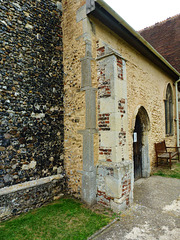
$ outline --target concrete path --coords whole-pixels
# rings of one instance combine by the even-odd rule
[[[107,229],[93,239],[100,240],[110,240],[114,239],[119,240],[180,240],[180,179],[165,178],[157,176],[153,176],[146,179],[140,179],[135,182],[134,193],[134,203],[131,208],[122,213],[120,220],[112,225]]]

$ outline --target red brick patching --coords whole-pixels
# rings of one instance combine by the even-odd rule
[[[97,196],[99,200],[98,199],[98,203],[99,203],[105,206],[109,206],[110,204],[110,200],[113,200],[114,198],[107,196],[105,192],[103,191],[97,190]]]
[[[105,76],[105,66],[98,66],[98,79],[97,77],[98,83],[98,96],[99,98],[103,98],[104,96],[104,98],[109,97],[111,96],[111,92],[110,79],[106,79]]]
[[[97,80],[99,80],[98,90],[99,90],[98,94],[99,92],[99,97],[102,98],[106,98],[111,96],[111,92],[110,87],[111,89],[110,84],[110,79],[105,80],[105,77],[102,71],[99,73],[102,75],[102,79],[101,77]]]
[[[112,150],[111,148],[106,148],[100,147],[99,149],[99,153],[100,155],[104,155],[104,158],[107,160],[105,161],[112,162],[111,158]]]
[[[101,67],[98,66],[98,70],[97,68],[98,72],[98,79],[97,79],[100,84],[104,82],[102,81],[105,81],[105,66]]]
[[[121,146],[125,146],[126,142],[126,132],[122,129],[124,128],[121,128],[121,132],[119,134],[119,145]]]
[[[122,99],[118,101],[118,109],[123,116],[126,112],[125,109],[125,105],[126,101],[123,97]]]
[[[122,182],[122,197],[125,196],[126,196],[126,205],[129,206],[130,202],[129,195],[131,191],[131,180],[129,176],[129,179],[127,174],[126,174],[123,179],[124,179]]]
[[[117,69],[118,75],[118,79],[123,80],[123,66],[122,59],[121,58],[117,58]]]
[[[110,79],[106,79],[105,68],[107,67],[103,64],[98,64],[97,67],[98,79],[97,77],[98,85],[98,97],[101,98],[106,98],[111,96],[111,83]],[[97,49],[97,57],[103,56],[105,53],[105,48],[104,46]],[[97,43],[99,46],[98,42]]]
[[[132,170],[132,165],[130,161],[128,163],[126,160],[126,163],[123,162],[115,164],[109,163],[103,163],[103,165],[98,165],[97,168],[97,202],[102,205],[114,208],[114,206],[117,206],[117,209],[122,209],[122,210],[129,206],[131,204],[132,200],[131,196],[132,196],[131,182]],[[111,176],[113,177],[111,179],[115,178],[120,180],[119,183],[118,187],[122,189],[122,193],[116,198],[114,194],[110,194],[110,192],[106,193],[106,187],[107,182],[106,181],[106,177],[108,177]]]
[[[110,119],[109,121],[110,114],[108,113],[104,113],[106,114],[99,114],[98,117],[98,123],[99,131],[109,131],[110,129]]]
[[[100,57],[104,55],[105,53],[105,46],[98,48],[97,51],[97,57]]]

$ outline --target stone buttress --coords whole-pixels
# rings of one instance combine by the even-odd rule
[[[132,191],[133,185],[132,162],[128,160],[128,153],[127,132],[128,128],[127,107],[127,94],[126,71],[126,62],[118,53],[105,44],[101,43],[101,41],[97,41],[97,53],[98,99],[98,121],[99,143],[99,162],[97,168],[97,202],[110,207],[115,211],[119,211],[127,207],[132,201],[133,195]]]
[[[120,54],[112,50],[111,47],[104,43],[100,40],[95,43],[94,32],[93,26],[86,14],[84,6],[77,12],[77,17],[78,21],[83,21],[83,37],[85,44],[85,56],[81,60],[81,91],[85,91],[86,97],[86,120],[85,129],[78,132],[83,135],[83,162],[82,181],[82,199],[90,205],[97,201],[99,203],[111,208],[115,211],[119,211],[125,208],[132,202],[133,194],[132,192],[133,188],[132,162],[128,158],[128,152],[127,133],[128,129],[127,106],[127,90],[125,61]],[[92,88],[92,61],[95,61],[94,55],[92,54],[92,50],[95,45],[97,49],[96,53],[97,79],[96,85],[98,89]],[[98,163],[95,167],[94,160],[94,156],[95,152],[94,147],[94,135],[97,131],[99,135],[99,146]]]

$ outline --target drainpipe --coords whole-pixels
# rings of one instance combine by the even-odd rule
[[[178,101],[178,82],[180,82],[180,78],[175,82],[176,96],[176,120],[177,134],[177,147],[179,147],[179,116]]]

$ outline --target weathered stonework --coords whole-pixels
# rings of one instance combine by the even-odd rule
[[[107,45],[103,46],[101,41],[96,41],[97,46],[98,84],[98,119],[99,141],[99,161],[97,167],[97,202],[109,207],[118,212],[124,209],[132,203],[133,197],[133,180],[134,182],[133,173],[132,162],[128,160],[127,147],[127,131],[128,127],[127,122],[127,97],[125,71],[125,61]],[[124,84],[120,84],[122,80]]]
[[[4,1],[2,3],[4,7],[2,12],[4,19],[1,23],[1,50],[2,48],[0,91],[1,95],[0,116],[1,125],[0,134],[0,144],[1,166],[0,170],[1,178],[1,187],[7,186],[55,174],[59,171],[63,171],[63,78],[62,55],[62,40],[61,17],[62,13],[57,7],[54,1],[28,1],[21,1],[17,4],[12,1]]]
[[[100,1],[88,0],[63,1],[50,0],[27,1],[23,0],[16,2],[4,0],[1,7],[3,19],[0,23],[2,27],[0,31],[2,37],[0,41],[1,51],[2,74],[0,76],[0,123],[2,127],[0,131],[0,155],[1,159],[0,168],[0,188],[9,188],[32,182],[37,184],[6,194],[8,201],[16,201],[19,197],[21,203],[17,208],[13,205],[7,203],[4,196],[1,197],[3,204],[0,210],[4,218],[17,213],[28,210],[28,204],[23,209],[24,193],[29,190],[28,196],[33,200],[28,202],[30,209],[52,199],[52,197],[60,193],[66,186],[65,175],[67,178],[67,192],[82,198],[87,204],[91,205],[97,201],[117,211],[124,209],[132,202],[134,177],[133,168],[133,135],[137,114],[141,120],[142,125],[142,177],[148,177],[155,160],[154,143],[163,139],[168,143],[175,144],[175,134],[171,136],[165,136],[164,100],[166,93],[166,87],[170,83],[173,90],[173,102],[174,96],[173,79],[151,61],[131,46],[119,36],[106,27],[94,16],[86,15],[100,5]],[[47,177],[52,177],[60,174],[60,179],[48,180]],[[41,179],[50,181],[38,184]],[[36,189],[39,193],[39,198],[36,194]],[[98,11],[102,11],[102,5]]]
[[[106,160],[104,161],[112,162],[112,149],[110,148],[100,147],[99,149],[99,153],[103,158],[104,159]]]
[[[118,75],[118,79],[123,80],[123,63],[121,58],[118,58],[117,61],[117,67]]]
[[[125,71],[125,61],[118,56],[116,52],[115,52],[108,46],[98,47],[104,44],[98,41],[97,56],[98,74],[97,72],[98,82],[98,119],[99,141],[99,148],[111,149],[112,161],[118,162],[128,158],[127,151],[127,143],[126,145],[127,137],[126,131],[127,129],[127,111],[126,80],[121,80],[126,78],[123,74]],[[102,150],[99,159],[103,160]],[[108,79],[108,89],[106,85]],[[102,95],[102,88],[104,91]],[[118,77],[120,73],[120,78]],[[98,53],[101,52],[101,54]]]
[[[133,188],[134,180],[133,175],[132,162],[128,161],[122,161],[124,162],[114,163],[103,163],[98,165],[97,168],[97,187],[98,185],[97,194],[97,202],[107,207],[111,207],[115,212],[118,212],[123,210],[129,206],[132,203],[133,199]]]
[[[63,148],[64,136],[63,77],[63,66],[62,61],[63,55],[62,32],[61,22],[62,12],[61,1],[48,0],[44,1],[22,0],[18,1],[4,0],[1,3],[1,19],[3,19],[0,23],[0,61],[1,65],[0,84],[0,184],[0,188],[6,187],[29,181],[35,180],[49,176],[59,174],[65,175],[63,159],[64,155]],[[39,201],[40,206],[43,202],[43,190],[35,201]],[[64,188],[64,183],[59,185],[59,189]],[[21,211],[19,207],[18,213]],[[21,195],[24,195],[22,190]]]
[[[108,130],[110,130],[110,124],[109,120],[110,116],[110,113],[102,113],[104,114],[99,114],[98,119],[98,123],[99,131]]]
[[[84,118],[85,112],[83,107],[85,97],[84,92],[80,92],[81,84],[79,80],[80,76],[80,72],[78,71],[80,63],[80,60],[83,56],[81,52],[77,47],[77,43],[76,38],[81,34],[77,34],[81,31],[79,27],[75,30],[74,25],[76,22],[76,18],[75,14],[72,14],[73,8],[76,12],[76,6],[70,1],[62,1],[63,5],[63,23],[62,21],[63,29],[63,41],[64,53],[63,57],[65,77],[64,80],[64,109],[65,107],[64,118],[65,129],[64,136],[65,139],[64,144],[64,148],[65,150],[64,157],[66,172],[68,180],[68,188],[71,193],[80,193],[81,189],[81,174],[76,171],[78,170],[82,170],[82,136],[79,134],[77,134],[77,129],[80,129],[83,124],[84,127]],[[83,49],[84,48],[81,38],[78,44],[82,44]],[[72,30],[68,32],[68,28]]]
[[[65,182],[64,176],[60,175],[52,175],[54,176],[38,179],[40,180],[27,182],[21,184],[13,185],[13,186],[0,189],[0,220],[4,220],[8,219],[13,216],[15,216],[23,212],[27,212],[31,209],[37,208],[41,206],[46,203],[59,198],[63,195],[63,193]]]
[[[118,81],[120,81],[123,89],[124,80],[121,76],[121,72],[127,80],[127,98],[124,103],[123,98],[118,100],[118,109],[124,116],[124,106],[127,105],[128,121],[127,119],[128,127],[128,132],[126,132],[126,137],[128,145],[128,155],[130,160],[133,160],[133,133],[135,125],[135,121],[138,111],[142,106],[146,109],[149,119],[149,126],[145,136],[147,144],[146,149],[148,149],[148,155],[146,150],[146,154],[150,164],[149,168],[155,165],[155,158],[154,143],[165,139],[168,145],[176,145],[176,131],[175,120],[173,123],[174,134],[170,136],[166,136],[165,131],[165,115],[164,100],[166,97],[166,88],[169,82],[171,84],[173,92],[173,119],[175,119],[175,89],[173,86],[173,79],[150,61],[147,58],[140,54],[126,42],[111,31],[107,31],[107,28],[101,23],[94,18],[90,18],[95,26],[96,32],[96,40],[92,43],[97,52],[97,58],[101,56],[105,55],[105,46],[111,47],[122,56],[122,59],[126,59],[126,68],[123,72],[121,69],[121,63],[117,61],[118,71]],[[111,104],[108,96],[109,105]],[[100,107],[98,99],[98,108]]]
[[[86,8],[85,1],[64,1],[63,16],[63,26],[67,26],[63,28],[64,38],[64,69],[66,76],[64,80],[65,84],[65,116],[64,120],[65,124],[65,165],[69,180],[68,182],[69,192],[80,195],[84,201],[90,205],[96,202],[96,169],[94,165],[94,136],[97,132],[96,127],[96,90],[93,85],[91,68],[94,60],[92,57],[91,26],[86,14]],[[80,122],[73,124],[70,120],[74,118],[78,118]],[[73,86],[70,85],[72,81]]]

